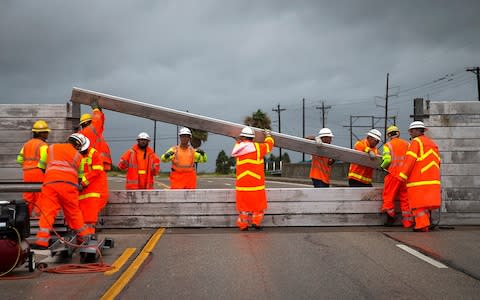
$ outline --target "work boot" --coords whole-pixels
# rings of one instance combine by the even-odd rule
[[[385,214],[387,218],[386,219],[386,223],[385,221],[384,226],[388,227],[392,227],[396,219],[395,216],[391,216],[387,213],[385,213]]]
[[[34,244],[30,245],[30,248],[34,250],[48,250],[48,247],[40,245]]]
[[[263,230],[263,226],[255,224],[252,224],[252,228],[253,228],[260,231]]]
[[[239,230],[242,231],[248,231],[248,227],[240,227]]]
[[[427,226],[428,227],[418,228],[414,228],[413,231],[416,232],[427,232],[429,231],[429,227]]]

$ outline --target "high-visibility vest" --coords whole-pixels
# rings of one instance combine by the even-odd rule
[[[363,183],[368,184],[372,183],[373,173],[373,168],[360,165],[351,163],[349,169],[348,178],[356,180]],[[378,149],[375,147],[371,148],[368,143],[367,139],[362,139],[364,140],[357,141],[353,149],[363,152],[368,153],[372,151],[376,154],[378,154]]]
[[[384,162],[389,162],[388,169],[389,173],[394,175],[398,175],[402,166],[404,162],[405,157],[405,153],[407,152],[409,145],[407,141],[400,138],[393,138],[383,146],[383,153],[382,157]],[[383,167],[383,162],[382,165]]]
[[[92,121],[90,125],[84,128],[80,129],[79,133],[81,133],[90,139],[90,147],[97,149],[104,164],[105,172],[111,169],[112,162],[110,149],[103,136],[104,126],[105,117],[103,112],[98,109],[94,109],[92,113]]]
[[[42,140],[37,138],[33,138],[26,143],[20,151],[17,157],[17,162],[22,165],[24,182],[42,182],[44,177],[44,171],[46,167],[47,155],[48,144]]]
[[[441,176],[440,167],[440,156],[438,146],[429,138],[424,135],[420,135],[412,140],[406,153],[405,160],[399,175],[404,180],[406,180],[410,208],[428,207],[435,208],[439,207],[441,199],[441,193],[440,180]]]
[[[310,172],[310,178],[313,178],[321,181],[327,184],[331,183],[330,182],[331,165],[329,163],[329,158],[320,156],[312,155],[312,160]]]
[[[89,148],[87,154],[83,155],[81,164],[79,172],[79,179],[81,183],[84,187],[79,193],[79,200],[90,198],[101,198],[104,193],[108,192],[108,188],[106,174],[104,170],[103,162],[98,151],[93,148]]]
[[[47,184],[57,182],[63,182],[70,183],[76,186],[78,183],[78,171],[80,167],[81,159],[81,155],[69,142],[64,144],[53,144],[49,146],[48,151],[47,165],[44,180],[44,184]]]
[[[264,160],[264,156],[272,150],[274,143],[273,137],[267,137],[264,143],[245,141],[236,144],[235,147],[243,147],[245,146],[251,149],[251,151],[244,153],[240,152],[240,155],[237,156],[233,153],[232,153],[236,159],[236,191],[257,191],[265,189]]]
[[[173,148],[174,153],[172,161],[172,167],[173,171],[178,172],[191,172],[195,170],[194,166],[195,158],[195,151],[190,145],[188,148],[184,148],[177,146],[171,148]]]
[[[126,189],[152,189],[154,184],[154,176],[158,174],[160,170],[160,161],[158,157],[154,152],[152,148],[148,147],[144,150],[141,149],[135,144],[121,156],[118,166],[121,170],[127,170],[126,179]],[[146,176],[146,186],[139,186],[139,176]],[[137,160],[140,156],[141,161]]]

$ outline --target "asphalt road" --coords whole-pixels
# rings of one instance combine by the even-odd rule
[[[197,189],[235,189],[235,178],[231,177],[222,177],[212,176],[197,176]],[[307,181],[299,183],[278,181],[282,179],[280,178],[275,178],[275,180],[271,180],[267,179],[266,184],[267,188],[278,188],[295,187],[306,188],[313,186]],[[118,176],[114,177],[109,177],[109,188],[112,190],[120,190],[125,189],[125,180],[124,176]],[[155,188],[160,189],[168,189],[170,184],[168,177],[162,176],[164,177],[155,177]]]
[[[477,299],[480,292],[480,262],[478,252],[480,244],[480,227],[469,227],[423,233],[407,232],[400,228],[366,227],[316,228],[268,228],[263,231],[241,232],[235,229],[167,229],[151,250],[143,264],[134,267],[137,272],[119,292],[117,299],[334,299]],[[128,248],[136,248],[135,253],[117,273],[107,276],[101,273],[70,275],[35,272],[35,278],[0,282],[3,299],[39,299],[43,298],[74,299],[99,299],[128,272],[153,232],[142,230],[123,230],[119,231],[106,231],[101,234],[112,237],[116,240],[116,247],[105,251],[104,261],[110,265]],[[408,245],[435,259],[434,263],[425,261],[397,246]],[[54,260],[40,255],[51,267],[80,260],[76,254],[71,260]],[[23,276],[28,274],[21,268],[15,270],[12,275]],[[443,263],[445,267],[438,267],[438,263]]]

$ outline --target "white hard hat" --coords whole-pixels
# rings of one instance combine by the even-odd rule
[[[148,140],[150,141],[151,139],[149,135],[145,132],[142,132],[138,134],[137,139],[137,140],[142,139]]]
[[[187,135],[192,136],[191,130],[189,128],[183,127],[179,130],[178,136],[179,134],[179,136],[182,135]]]
[[[380,132],[376,129],[372,129],[367,133],[367,137],[368,136],[372,137],[379,141],[381,140],[381,136],[382,136]]]
[[[329,128],[323,128],[319,131],[319,135],[320,139],[322,137],[334,137],[333,133],[332,132]]]
[[[240,136],[246,137],[253,138],[255,137],[255,133],[253,129],[250,127],[247,126],[243,128],[240,134]]]
[[[78,142],[81,146],[80,151],[82,151],[82,152],[88,149],[90,145],[90,141],[87,137],[82,134],[78,133],[75,133],[69,136],[69,140],[73,140]]]
[[[415,121],[411,123],[409,127],[409,131],[411,129],[426,129],[426,128],[423,122],[421,121]]]

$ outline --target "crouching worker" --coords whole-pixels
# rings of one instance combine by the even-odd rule
[[[47,249],[49,245],[50,234],[54,221],[59,210],[63,210],[65,219],[70,229],[77,233],[77,242],[82,243],[88,240],[88,228],[85,226],[82,213],[79,207],[78,174],[81,162],[81,154],[78,152],[87,145],[87,139],[81,134],[74,134],[70,135],[66,143],[60,144],[53,144],[49,146],[48,151],[46,171],[41,191],[42,195],[38,202],[38,207],[40,212],[39,227],[36,238],[34,249]]]
[[[79,174],[79,206],[83,216],[85,224],[88,228],[88,233],[95,237],[96,225],[98,220],[99,212],[103,209],[107,202],[108,196],[108,190],[107,177],[101,155],[94,147],[88,147],[89,141],[87,137],[87,145],[81,149],[82,159]]]
[[[248,127],[243,128],[235,145],[232,151],[232,157],[236,157],[236,205],[239,216],[236,223],[240,230],[248,230],[249,223],[257,230],[263,229],[261,225],[267,205],[265,186],[264,161],[264,156],[270,152],[274,145],[274,141],[269,130],[265,130],[265,139],[263,143],[254,142],[255,133],[252,128]]]

